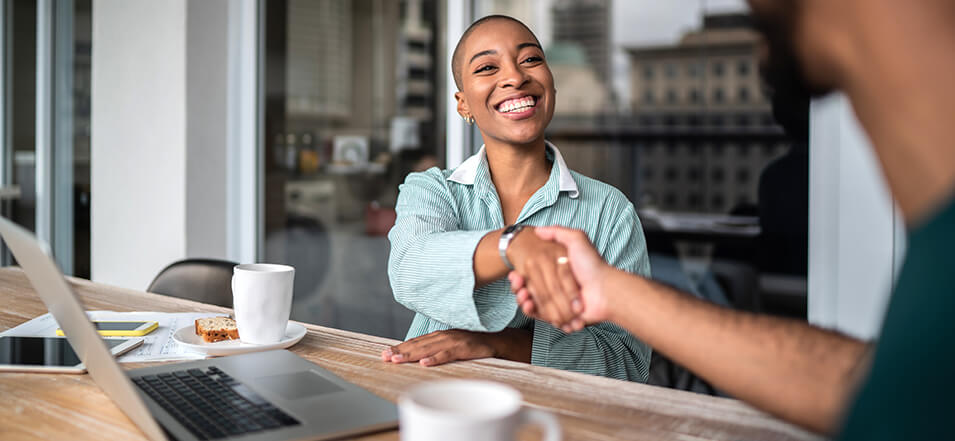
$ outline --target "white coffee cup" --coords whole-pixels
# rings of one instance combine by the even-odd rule
[[[268,264],[243,264],[235,266],[232,279],[233,307],[240,340],[247,343],[260,344],[269,344],[278,342],[284,338],[291,309],[294,275],[294,268],[288,265]]]
[[[544,411],[522,407],[522,395],[513,388],[500,383],[472,380],[445,380],[417,385],[402,395],[399,400],[400,434],[401,441],[509,441],[515,439],[517,430],[523,425],[532,424],[541,426],[544,430],[546,441],[556,441],[561,439],[561,429],[556,417]]]

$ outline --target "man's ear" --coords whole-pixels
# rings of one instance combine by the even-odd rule
[[[454,94],[454,96],[457,102],[457,111],[463,118],[467,115],[469,116],[471,115],[468,104],[467,104],[463,93],[459,91]]]

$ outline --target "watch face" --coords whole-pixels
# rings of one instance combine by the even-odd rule
[[[504,230],[503,234],[509,234],[514,233],[518,231],[523,228],[523,225],[518,224],[514,224],[510,226],[509,226]]]

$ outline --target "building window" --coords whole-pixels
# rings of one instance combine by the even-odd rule
[[[691,103],[695,104],[699,104],[701,101],[701,94],[699,90],[695,88],[694,88],[689,91],[689,99]]]
[[[702,170],[698,167],[691,167],[688,171],[687,175],[690,182],[699,182],[701,178],[702,174]]]
[[[711,208],[715,210],[720,210],[724,209],[724,205],[725,201],[723,195],[719,194],[714,194],[711,198]]]
[[[724,92],[722,88],[717,88],[713,90],[713,101],[716,103],[723,103],[724,99]]]
[[[670,183],[675,182],[678,178],[679,173],[676,167],[670,166],[665,171],[665,178],[666,182]]]
[[[678,98],[677,96],[677,92],[673,89],[668,89],[666,93],[666,102],[669,104],[676,104]]]
[[[738,75],[742,77],[748,76],[750,71],[750,62],[747,60],[741,60],[738,62],[737,71]]]
[[[712,64],[712,72],[715,77],[722,77],[724,72],[724,66],[722,61],[717,61]]]
[[[741,184],[749,183],[750,177],[750,170],[743,168],[737,170],[736,175],[736,181]]]
[[[749,89],[744,86],[739,88],[737,98],[738,96],[738,101],[742,102],[740,103],[745,103],[749,101]]]
[[[677,197],[675,193],[670,192],[665,195],[664,202],[664,207],[667,208],[671,208],[675,206],[677,201]]]
[[[697,78],[700,74],[700,67],[699,62],[693,61],[687,65],[687,75],[692,78]]]
[[[724,181],[725,177],[725,173],[723,168],[720,167],[714,168],[711,173],[711,178],[713,182],[717,183],[721,183]]]
[[[654,103],[654,95],[652,90],[648,89],[644,91],[643,99],[644,103],[650,104]]]
[[[664,65],[665,73],[665,74],[667,78],[675,78],[677,70],[675,65],[672,63],[668,63]]]
[[[653,79],[654,75],[654,69],[652,64],[646,64],[643,68],[643,75],[645,79],[649,80]]]

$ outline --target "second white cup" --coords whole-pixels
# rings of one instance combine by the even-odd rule
[[[467,380],[447,380],[424,383],[413,387],[399,398],[400,437],[402,441],[512,441],[520,427],[527,424],[539,425],[544,431],[544,441],[559,441],[562,436],[561,428],[555,416],[547,412],[522,406],[522,395],[515,389],[503,384],[485,381]]]
[[[278,342],[284,338],[290,314],[295,271],[293,267],[287,265],[261,264],[243,264],[235,266],[232,279],[233,307],[240,340],[247,343],[258,344],[269,344]]]

